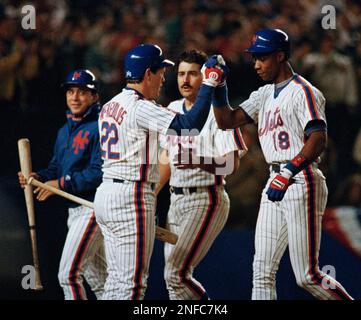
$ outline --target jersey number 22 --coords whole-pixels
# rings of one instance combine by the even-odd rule
[[[102,157],[104,159],[110,159],[115,160],[119,159],[119,153],[117,152],[112,152],[112,146],[116,144],[119,140],[118,135],[118,131],[115,124],[114,123],[110,125],[107,121],[102,123],[101,131],[102,135],[100,140]]]

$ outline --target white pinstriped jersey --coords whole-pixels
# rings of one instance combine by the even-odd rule
[[[198,136],[160,136],[161,147],[168,150],[168,156],[170,161],[171,171],[170,185],[176,187],[189,187],[202,186],[219,185],[226,184],[222,176],[217,176],[207,172],[199,168],[182,170],[175,167],[173,160],[179,154],[180,148],[195,149],[196,156],[209,157],[221,157],[230,152],[239,151],[239,157],[241,157],[248,151],[243,139],[241,132],[239,128],[232,130],[222,130],[218,128],[212,108],[211,107],[206,123]],[[184,99],[179,99],[169,104],[168,108],[175,112],[184,114],[186,111],[184,103]]]
[[[164,108],[151,101],[144,99],[141,94],[132,89],[124,88],[121,93],[116,96],[103,106],[99,118],[99,123],[100,141],[102,150],[103,168],[103,178],[114,178],[135,181],[140,181],[157,182],[159,179],[158,160],[158,133],[165,134],[169,126],[176,114],[166,108]]]
[[[266,85],[251,93],[249,99],[239,104],[242,108],[258,125],[258,133],[262,149],[267,163],[287,162],[291,160],[300,152],[304,145],[305,139],[305,130],[307,123],[313,120],[323,120],[326,124],[325,109],[325,99],[322,93],[301,76],[294,74],[290,82],[275,97],[275,86],[271,84]]]

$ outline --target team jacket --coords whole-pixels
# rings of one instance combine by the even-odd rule
[[[102,164],[100,149],[98,126],[98,114],[101,106],[97,103],[90,106],[82,118],[75,118],[69,110],[67,112],[67,122],[58,132],[53,157],[49,164],[47,169],[38,171],[37,173],[42,181],[58,179],[59,185],[62,190],[86,199],[93,202],[96,189],[102,180],[102,172],[101,168]],[[79,204],[69,203],[69,207],[74,207]]]

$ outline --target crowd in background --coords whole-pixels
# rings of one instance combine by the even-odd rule
[[[21,24],[21,7],[29,1],[0,0],[0,87],[1,145],[8,159],[7,173],[15,174],[18,168],[16,141],[21,136],[30,136],[37,146],[33,158],[34,166],[43,166],[49,161],[57,129],[64,123],[65,100],[60,85],[68,72],[77,68],[86,68],[94,72],[101,84],[101,101],[105,102],[121,90],[125,83],[122,66],[125,53],[132,47],[140,43],[157,43],[168,58],[175,60],[178,54],[185,49],[197,48],[211,54],[218,53],[222,54],[231,70],[228,81],[231,106],[237,106],[254,90],[263,84],[254,71],[252,61],[244,52],[256,30],[266,27],[281,28],[289,34],[292,42],[291,61],[294,71],[302,75],[320,89],[327,99],[326,112],[328,122],[329,144],[320,166],[328,180],[330,206],[343,205],[361,206],[361,2],[357,0],[324,1],[320,0],[304,0],[300,1],[274,0],[185,0],[181,1],[169,0],[44,0],[30,1],[36,10],[36,30],[23,30]],[[250,125],[242,129],[250,152],[242,159],[240,170],[227,180],[232,205],[229,226],[254,225],[261,192],[268,175],[268,169],[259,146],[256,127]],[[179,97],[174,69],[166,73],[166,80],[159,102],[165,105]],[[336,7],[336,29],[322,29],[322,8],[326,3]]]

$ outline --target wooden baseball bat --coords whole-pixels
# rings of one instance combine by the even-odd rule
[[[49,185],[48,185],[37,180],[31,177],[27,180],[29,185],[36,186],[45,189],[54,193],[55,194],[74,202],[85,206],[94,209],[94,204],[89,201],[73,195]],[[177,235],[164,228],[156,226],[155,233],[155,237],[159,240],[172,244],[176,243],[178,239]]]
[[[40,267],[38,255],[37,241],[36,237],[35,218],[35,214],[33,198],[33,189],[31,185],[26,185],[24,191],[25,198],[28,217],[29,226],[31,242],[32,254],[35,271],[35,286],[34,290],[42,290],[43,288],[41,283],[40,272]],[[20,163],[21,170],[26,179],[28,179],[30,174],[32,171],[32,166],[30,148],[30,143],[28,139],[24,138],[19,140],[18,141],[18,148]]]

